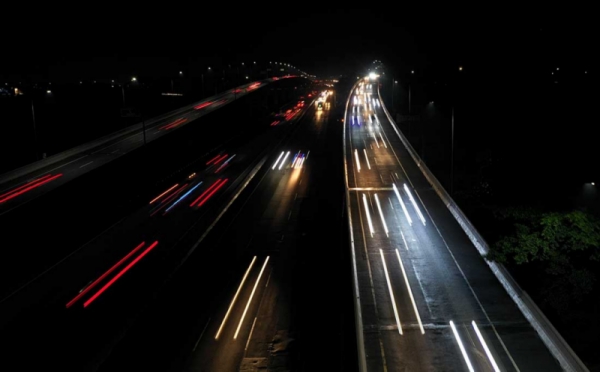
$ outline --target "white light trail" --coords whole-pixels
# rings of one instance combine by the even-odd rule
[[[357,151],[357,149],[355,149],[355,158],[357,166],[358,173],[359,172],[360,172],[361,167],[360,164],[359,157]]]
[[[277,159],[277,160],[274,164],[272,168],[274,170],[279,162],[282,156],[284,155],[285,151],[283,151]]]
[[[248,275],[255,262],[257,257],[255,255],[254,257],[245,273],[245,274],[237,290],[225,316],[221,324],[215,337],[216,341],[217,340],[223,328],[237,298],[245,281],[246,281]]]
[[[367,199],[365,194],[363,194],[363,201],[365,209],[367,216],[369,226],[371,235],[373,238],[374,230],[370,214],[368,207]]]
[[[279,166],[278,170],[282,170],[281,169],[285,163],[286,158],[289,156],[290,152],[289,150],[285,155],[281,162],[280,166]]]
[[[367,154],[366,149],[363,149],[366,160],[368,167],[368,169],[371,169]]]
[[[299,162],[298,161],[295,168],[297,169],[301,169],[303,165],[303,164],[305,161],[306,157],[302,156],[302,157]]]
[[[384,256],[382,249],[380,249],[380,254],[383,262],[384,270],[388,286],[389,292],[392,302],[395,317],[400,335],[404,334],[403,333],[398,313],[394,296],[390,281],[388,272]]]
[[[247,312],[259,282],[266,266],[269,260],[269,256],[267,256],[254,286],[249,299],[243,313],[241,318],[234,336],[234,339],[237,339],[238,334],[242,325]]]
[[[423,335],[425,333],[419,313],[413,295],[403,264],[401,259],[400,254],[398,249],[396,249],[396,253],[403,275],[409,294],[418,322],[421,332]]]
[[[404,188],[407,193],[408,194],[411,201],[424,226],[426,225],[426,223],[425,219],[420,210],[408,187],[406,183],[404,184]]]
[[[380,146],[377,139],[376,135],[373,135],[373,137],[375,141],[378,148],[380,148]]]
[[[295,156],[293,162],[291,166],[293,168],[295,168],[296,164],[299,162],[300,156],[300,150]]]
[[[378,196],[379,195],[375,194],[374,195],[380,216],[381,219],[384,227],[385,232],[387,237],[389,237],[389,233],[385,219],[382,211]]]
[[[410,226],[412,226],[412,220],[403,201],[395,184],[393,184],[394,191],[400,203],[404,213],[408,221]]]
[[[475,322],[476,321],[472,321],[472,325],[479,339],[492,366],[495,372],[500,372],[500,370],[487,345]]]
[[[464,359],[470,372],[474,372],[474,369],[467,354],[461,339],[457,331],[453,321],[450,321],[450,325],[451,327],[460,349]]]
[[[383,144],[386,149],[387,147],[387,146],[382,136],[381,132],[379,132],[380,137]]]

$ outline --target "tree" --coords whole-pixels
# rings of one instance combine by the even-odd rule
[[[596,278],[595,272],[600,261],[600,220],[590,214],[580,211],[545,213],[529,209],[507,209],[500,213],[501,219],[507,219],[513,223],[514,231],[510,234],[499,239],[491,248],[486,259],[505,264],[527,265],[536,271],[531,274],[542,280],[542,294],[544,301],[559,312],[566,312],[570,305],[579,303],[592,292]]]

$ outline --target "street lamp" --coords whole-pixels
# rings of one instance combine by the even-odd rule
[[[39,156],[38,147],[37,128],[35,112],[33,95],[31,98],[31,108],[32,120],[34,139],[34,144],[35,160],[38,160]],[[45,94],[50,95],[52,94],[51,90],[47,90]]]
[[[451,123],[451,172],[450,179],[451,177],[450,190],[450,194],[453,195],[453,188],[454,158],[454,105],[452,106]]]
[[[394,101],[395,89],[395,85],[399,82],[395,80],[394,80],[393,76],[392,78],[392,110],[394,110]]]

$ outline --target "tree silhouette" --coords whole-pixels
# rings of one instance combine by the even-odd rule
[[[593,290],[600,256],[600,220],[590,214],[581,211],[559,212],[540,212],[532,209],[512,208],[499,213],[501,219],[512,222],[514,232],[501,238],[491,247],[486,259],[505,264],[528,265],[531,269],[532,278],[538,277],[543,301],[553,307],[557,312],[562,313],[568,310],[570,306],[579,303]]]

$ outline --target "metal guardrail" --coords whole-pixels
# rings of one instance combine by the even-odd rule
[[[134,133],[143,131],[144,124],[140,122],[86,143],[74,147],[41,160],[20,167],[0,175],[0,184],[4,183],[59,162],[93,150],[114,141],[119,140]],[[153,118],[145,123],[146,127],[160,121],[188,110],[198,104],[204,102],[220,98],[227,93],[221,93],[199,102],[196,102],[158,116]],[[270,78],[265,80],[260,80],[261,85],[254,90],[262,88],[267,83],[273,82]],[[243,89],[253,83],[248,83],[234,89]]]
[[[484,259],[487,264],[526,318],[537,332],[544,343],[565,371],[578,371],[589,372],[589,370],[579,358],[530,297],[522,289],[503,265]],[[399,129],[384,104],[378,88],[379,99],[386,115],[396,133],[427,180],[459,224],[481,255],[485,255],[489,250],[489,246],[467,217],[422,160],[407,139]]]

